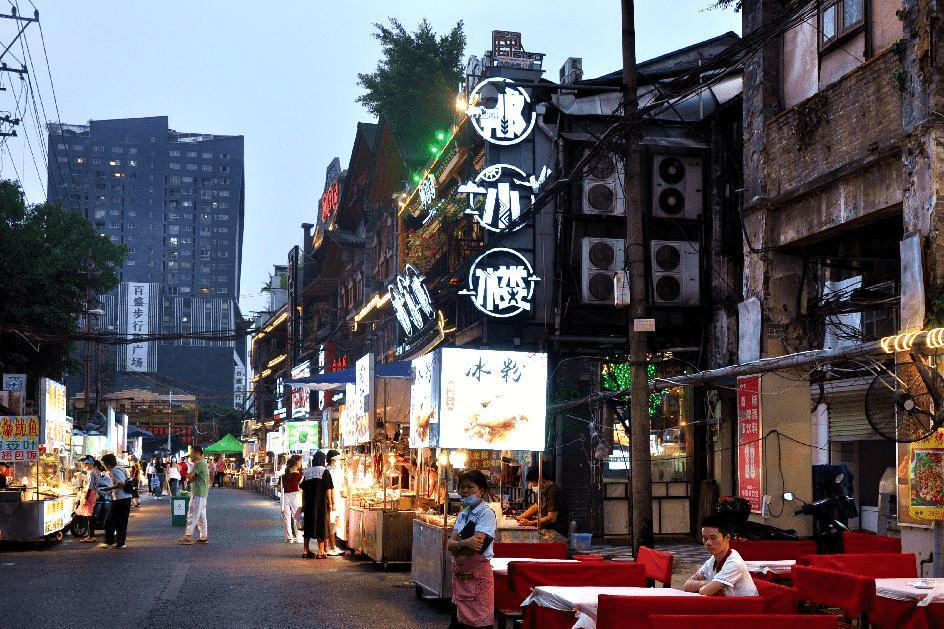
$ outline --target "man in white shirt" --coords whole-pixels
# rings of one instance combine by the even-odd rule
[[[702,535],[704,544],[711,556],[683,586],[683,590],[709,596],[719,595],[732,596],[759,596],[758,592],[746,564],[737,551],[730,548],[730,532],[727,521],[722,515],[709,515],[702,521]]]

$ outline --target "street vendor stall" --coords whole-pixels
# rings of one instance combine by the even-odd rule
[[[0,541],[46,539],[61,539],[63,529],[70,521],[76,491],[71,482],[72,466],[71,422],[66,415],[66,391],[64,386],[48,379],[42,379],[40,383],[40,416],[0,416],[0,459],[12,465],[12,475],[5,490],[0,490]]]
[[[450,499],[457,472],[469,468],[482,469],[499,492],[497,501],[490,504],[498,517],[497,541],[542,541],[536,528],[518,526],[516,519],[503,517],[503,459],[514,459],[502,453],[506,451],[540,451],[544,450],[547,367],[546,355],[539,353],[443,348],[413,361],[414,380],[411,395],[411,446],[418,448],[421,485],[418,489],[418,514],[413,523],[413,534],[411,579],[420,595],[445,598],[451,596],[451,578],[452,556],[445,550],[459,505]],[[435,468],[437,474],[431,477],[426,471]],[[436,456],[423,456],[434,449]]]

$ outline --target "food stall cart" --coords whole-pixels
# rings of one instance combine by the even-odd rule
[[[71,422],[66,415],[66,391],[63,385],[45,378],[40,381],[40,416],[0,416],[0,459],[12,465],[13,475],[6,490],[0,490],[0,541],[15,541],[62,538],[62,530],[70,523],[75,497],[75,489],[71,484],[72,466]]]
[[[425,470],[437,465],[436,487],[419,487],[424,499],[419,506],[422,510],[413,522],[413,534],[411,578],[418,595],[445,598],[451,596],[451,556],[445,549],[453,528],[455,503],[450,501],[451,490],[459,471],[468,467],[482,468],[492,481],[501,480],[502,450],[531,451],[544,449],[547,370],[546,354],[539,353],[443,348],[414,360],[414,381],[411,396],[411,445],[421,450],[437,447],[436,458],[420,456],[421,482],[428,482]],[[539,531],[532,527],[519,527],[515,519],[503,517],[500,494],[498,502],[490,504],[498,517],[497,541],[540,541]]]

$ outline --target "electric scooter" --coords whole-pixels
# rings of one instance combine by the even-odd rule
[[[110,491],[104,491],[97,489],[97,496],[95,505],[93,511],[92,519],[94,523],[94,528],[99,531],[104,530],[104,521],[111,504],[111,500]],[[77,516],[74,509],[71,521],[66,527],[73,536],[77,538],[82,538],[87,537],[89,532],[88,519],[84,516]],[[80,503],[81,496],[77,501],[76,509]]]

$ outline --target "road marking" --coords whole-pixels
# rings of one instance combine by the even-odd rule
[[[176,599],[183,584],[190,566],[188,563],[179,563],[176,567],[161,595],[161,599],[168,600]]]

